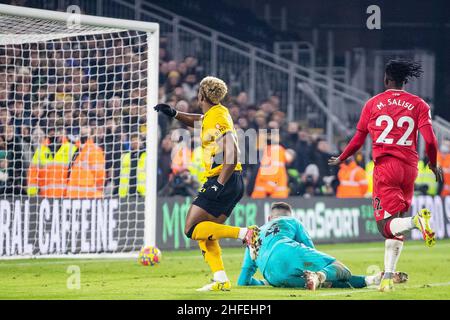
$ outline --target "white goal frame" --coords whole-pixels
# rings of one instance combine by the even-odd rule
[[[146,167],[146,189],[145,206],[144,229],[144,245],[156,245],[157,189],[157,161],[158,139],[158,120],[157,113],[152,110],[152,107],[158,103],[159,35],[160,28],[158,23],[111,18],[80,14],[76,14],[77,23],[84,25],[110,28],[145,32],[147,36],[148,49],[147,56],[147,107],[146,146],[147,150]],[[74,19],[74,14],[65,12],[38,9],[16,6],[0,4],[0,13],[6,15],[30,18],[50,20],[62,22],[67,22]],[[0,257],[0,259],[49,258],[115,258],[132,257],[136,256],[136,252],[131,252],[127,253],[69,254],[60,254]],[[56,34],[53,36],[49,36],[48,40],[59,38],[63,34]],[[0,39],[5,35],[0,29]]]

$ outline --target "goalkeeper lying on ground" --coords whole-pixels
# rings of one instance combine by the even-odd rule
[[[260,230],[260,237],[261,245],[255,260],[252,260],[248,247],[245,253],[242,269],[238,281],[238,286],[271,285],[275,287],[300,287],[315,291],[318,287],[348,288],[361,288],[372,285],[377,285],[381,280],[382,274],[368,276],[352,275],[349,269],[335,258],[315,249],[314,245],[308,233],[300,221],[292,217],[292,209],[289,204],[282,202],[272,204],[269,222],[262,226]],[[394,281],[398,283],[407,281],[407,274],[398,272],[394,276]],[[259,281],[253,277],[258,267],[265,279]]]

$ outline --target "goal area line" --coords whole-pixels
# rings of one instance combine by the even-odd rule
[[[48,255],[39,255],[17,256],[4,256],[0,257],[0,261],[9,261],[16,260],[18,261],[23,260],[27,260],[54,259],[74,259],[83,260],[81,259],[91,260],[100,259],[98,260],[111,259],[123,259],[138,258],[138,252],[116,253],[95,253],[81,254],[83,253],[75,254],[68,254],[54,255],[56,254]]]
[[[38,255],[16,256],[0,256],[0,263],[3,261],[21,260],[58,259],[64,259],[93,260],[97,259],[102,260],[108,259],[112,260],[117,259],[132,259],[138,257],[138,251],[131,251],[133,252],[115,253],[91,253],[63,254],[59,255],[55,254],[49,255]],[[327,252],[334,254],[341,252],[384,252],[384,247],[377,248],[364,248],[360,247],[356,248],[328,248]],[[169,260],[177,260],[181,259],[186,260],[195,259],[193,260],[203,259],[203,256],[195,254],[195,255],[172,256],[163,258]],[[424,249],[423,243],[419,241],[414,241],[417,243],[409,244],[407,250],[420,250]],[[225,258],[237,258],[243,256],[244,250],[240,253],[226,253],[226,249],[239,249],[236,247],[231,248],[225,248]],[[187,253],[191,251],[194,252],[198,251],[194,248],[187,250],[166,250],[171,253],[182,252]],[[450,247],[450,243],[439,244],[439,248]]]

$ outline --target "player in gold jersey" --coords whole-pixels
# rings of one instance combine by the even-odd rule
[[[198,99],[203,115],[180,112],[166,104],[158,104],[154,109],[178,120],[193,128],[196,122],[201,121],[201,141],[203,152],[203,159],[207,180],[194,200],[186,217],[185,230],[186,236],[197,241],[202,252],[213,273],[213,281],[198,290],[203,291],[225,291],[231,289],[231,284],[225,272],[219,243],[219,239],[224,238],[242,239],[249,247],[253,255],[259,250],[257,241],[259,229],[255,226],[244,228],[229,226],[223,224],[230,215],[233,209],[243,196],[244,190],[243,178],[241,174],[242,166],[238,159],[239,153],[237,138],[232,119],[227,108],[221,104],[227,93],[227,87],[223,80],[213,77],[205,77],[200,83]]]

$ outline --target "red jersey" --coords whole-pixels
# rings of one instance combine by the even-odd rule
[[[390,89],[375,96],[368,101],[363,108],[360,119],[357,125],[357,129],[365,133],[370,133],[373,143],[372,157],[376,163],[378,158],[388,155],[399,159],[412,166],[417,167],[418,158],[417,147],[417,142],[418,130],[425,125],[431,125],[431,114],[429,105],[419,97],[403,90],[398,90]]]

